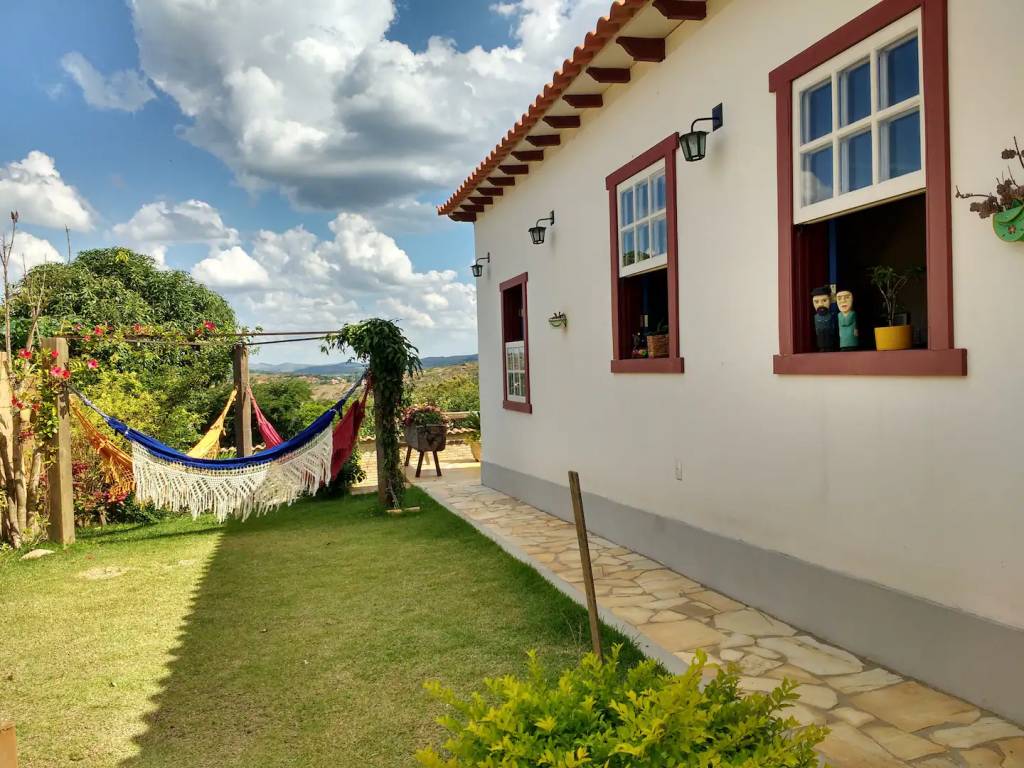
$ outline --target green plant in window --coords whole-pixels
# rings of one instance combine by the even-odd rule
[[[896,326],[896,316],[904,310],[899,302],[899,295],[908,283],[919,278],[925,274],[925,269],[921,267],[912,267],[905,270],[897,270],[891,266],[878,265],[868,268],[871,283],[882,295],[886,321],[888,326]]]
[[[616,647],[604,664],[591,654],[553,680],[531,653],[529,676],[524,680],[511,675],[485,681],[485,690],[464,699],[435,681],[426,685],[428,691],[453,711],[438,721],[452,734],[440,752],[431,747],[417,752],[417,761],[428,768],[467,768],[481,766],[532,768],[536,766],[611,768],[705,768],[711,766],[814,768],[819,764],[813,748],[828,732],[820,727],[799,728],[797,721],[785,716],[785,710],[799,699],[794,681],[783,681],[770,693],[741,694],[737,672],[723,670],[704,685],[705,654],[699,651],[697,661],[681,676],[666,674],[651,660],[624,671],[619,664],[620,647]]]

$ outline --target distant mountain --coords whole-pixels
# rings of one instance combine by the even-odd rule
[[[307,365],[291,363],[281,363],[275,364],[254,362],[251,366],[251,370],[256,373],[288,374],[306,376],[346,376],[357,374],[362,371],[363,365],[353,362],[342,362],[320,365]],[[479,357],[475,354],[422,358],[423,368],[431,368],[444,367],[468,363],[477,362]]]

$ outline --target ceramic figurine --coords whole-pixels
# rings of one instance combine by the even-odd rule
[[[853,350],[859,348],[859,332],[857,324],[857,316],[853,308],[854,295],[851,291],[844,289],[836,291],[836,302],[839,310],[838,319],[839,346],[841,350]]]
[[[835,317],[831,309],[831,291],[828,285],[812,290],[812,304],[815,312],[814,319],[814,324],[817,346],[819,351],[824,352],[836,351],[838,344],[838,330]]]

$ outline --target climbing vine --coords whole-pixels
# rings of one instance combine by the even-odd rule
[[[379,499],[388,507],[400,507],[404,494],[404,475],[400,461],[398,424],[406,377],[420,373],[422,367],[418,352],[395,322],[376,318],[344,326],[338,333],[327,336],[322,347],[324,352],[351,350],[355,359],[368,365],[368,375],[372,378],[378,449]]]

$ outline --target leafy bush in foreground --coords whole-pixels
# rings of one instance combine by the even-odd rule
[[[703,653],[684,675],[674,676],[660,671],[654,661],[646,661],[623,673],[620,669],[618,646],[604,664],[591,654],[553,681],[531,653],[530,674],[524,681],[512,676],[485,680],[486,691],[463,700],[436,682],[426,684],[429,692],[456,711],[438,720],[451,734],[441,755],[431,747],[416,753],[419,763],[430,768],[500,767],[504,768],[600,766],[610,768],[814,768],[819,764],[813,748],[828,732],[818,727],[800,728],[796,721],[779,713],[798,699],[795,682],[785,681],[772,693],[740,695],[738,674],[723,670],[702,689],[702,674],[706,659]]]

